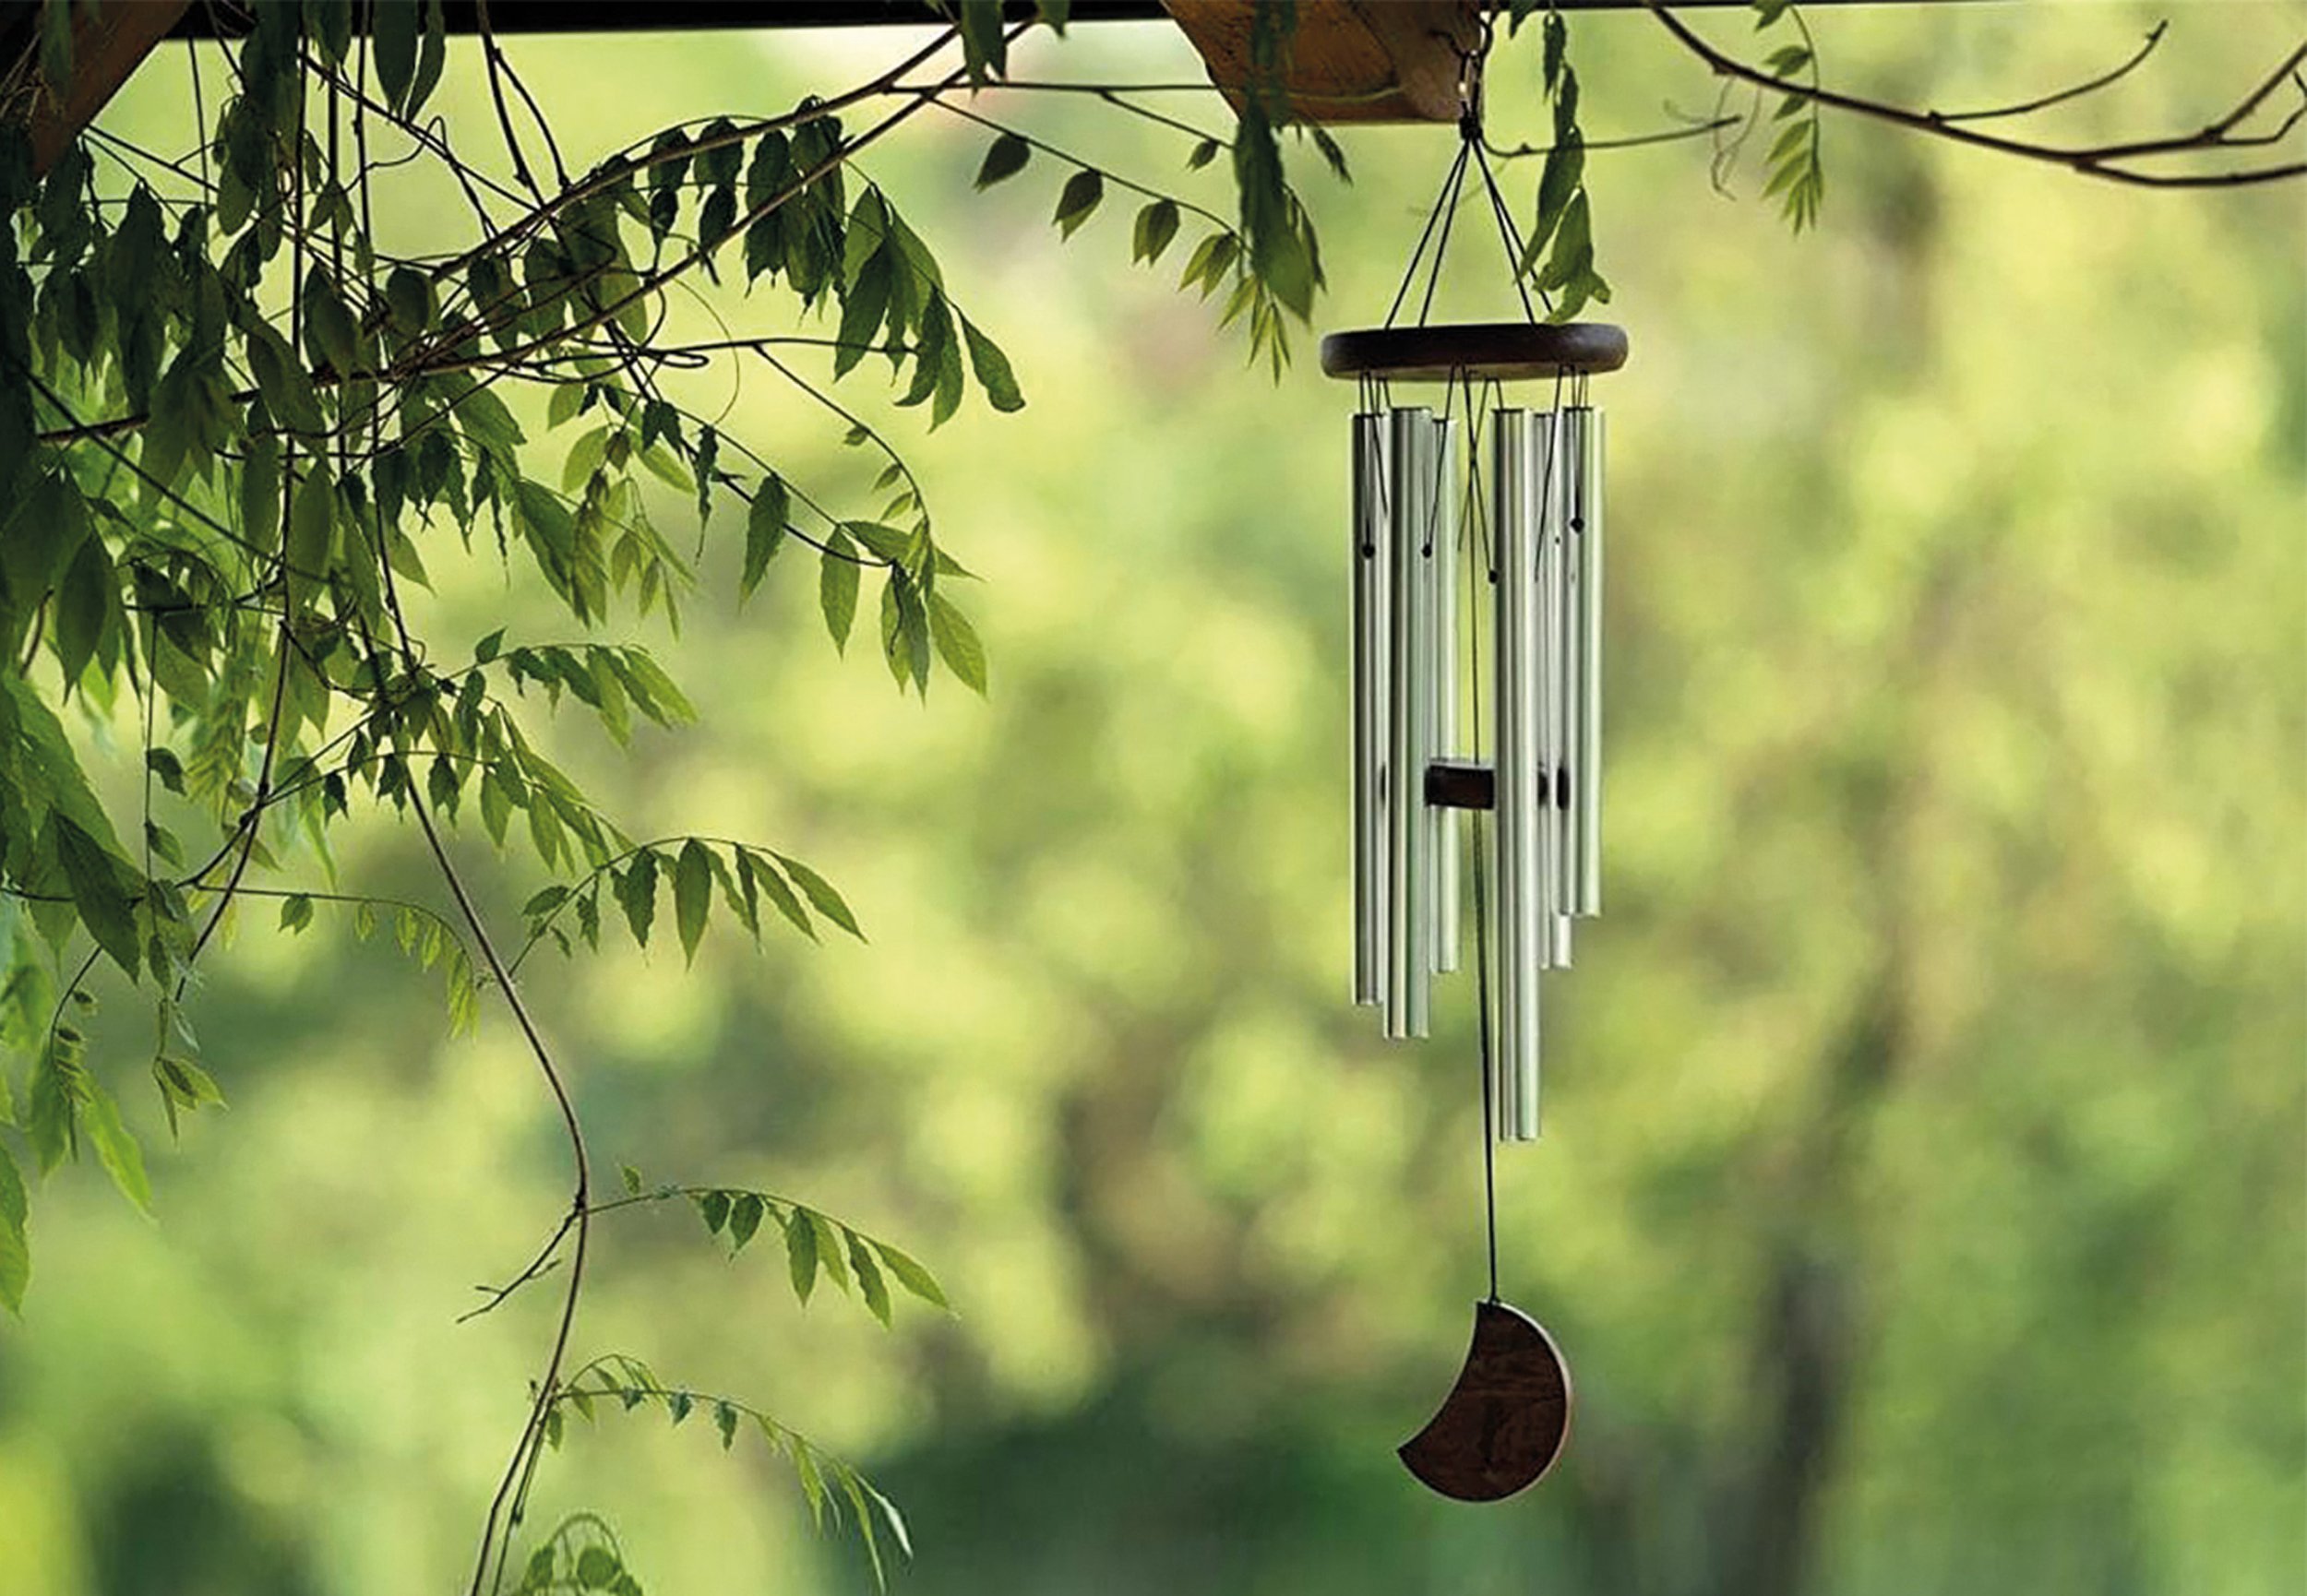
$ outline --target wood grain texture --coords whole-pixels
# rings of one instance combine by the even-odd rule
[[[1452,1392],[1424,1428],[1397,1449],[1402,1461],[1417,1479],[1440,1495],[1465,1501],[1495,1501],[1513,1495],[1540,1480],[1560,1456],[1569,1432],[1572,1398],[1568,1368],[1548,1333],[1526,1315],[1500,1302],[1477,1302],[1472,1347]]]
[[[1294,118],[1319,123],[1454,122],[1458,116],[1461,51],[1472,51],[1479,42],[1478,10],[1469,0],[1299,0],[1285,84]],[[1255,0],[1162,0],[1165,10],[1202,57],[1213,80],[1239,109],[1241,88],[1252,79],[1251,39]]]
[[[39,9],[33,6],[14,6],[9,9],[7,38],[18,53],[11,63],[5,95],[9,115],[21,117],[31,145],[34,173],[42,175],[185,14],[190,0],[116,0],[102,6],[75,9],[72,24],[73,54],[70,79],[61,86],[45,83],[39,71]]]

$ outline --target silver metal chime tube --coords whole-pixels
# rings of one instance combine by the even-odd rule
[[[1376,1007],[1388,1040],[1428,1037],[1436,980],[1478,963],[1488,1121],[1498,1140],[1529,1142],[1540,1136],[1544,989],[1549,972],[1570,967],[1577,922],[1601,913],[1605,427],[1587,379],[1623,363],[1624,332],[1597,323],[1562,328],[1525,322],[1357,329],[1323,339],[1324,373],[1361,384],[1352,431],[1352,764],[1355,1001]],[[1444,383],[1442,402],[1396,406],[1393,384]],[[1533,399],[1550,384],[1548,408],[1513,408],[1504,396],[1515,382]],[[1475,947],[1464,947],[1467,888],[1476,912]]]
[[[1569,657],[1575,685],[1570,703],[1572,724],[1568,754],[1571,773],[1569,840],[1570,887],[1567,907],[1575,915],[1592,917],[1601,912],[1600,858],[1604,418],[1599,411],[1579,406],[1566,412],[1569,434],[1564,459],[1569,470],[1565,497],[1572,544],[1572,643]]]
[[[1567,907],[1567,698],[1569,695],[1566,515],[1565,497],[1567,439],[1561,411],[1543,413],[1546,444],[1536,580],[1537,602],[1540,749],[1545,812],[1539,840],[1545,968],[1568,968],[1572,962],[1571,926]]]
[[[1432,744],[1430,676],[1432,617],[1428,589],[1433,562],[1428,544],[1436,497],[1437,441],[1431,411],[1424,407],[1396,408],[1390,418],[1391,623],[1387,669],[1389,734],[1387,742],[1387,976],[1384,1029],[1390,1038],[1422,1038],[1428,1034],[1431,971],[1433,830],[1424,803],[1425,771]]]
[[[1388,515],[1387,457],[1390,436],[1384,416],[1363,412],[1353,418],[1352,646],[1353,875],[1355,956],[1354,995],[1357,1004],[1378,1005],[1384,999],[1387,964],[1386,921],[1386,794],[1383,775],[1390,724],[1386,708],[1387,656],[1391,621],[1387,601],[1392,554]]]
[[[1459,584],[1461,578],[1461,423],[1447,415],[1437,426],[1436,507],[1428,581],[1433,616],[1430,639],[1432,713],[1429,757],[1434,760],[1452,760],[1459,753]],[[1455,810],[1430,804],[1427,811],[1430,831],[1434,904],[1431,968],[1435,973],[1452,973],[1459,969],[1461,953],[1459,825]]]
[[[1541,848],[1548,805],[1541,744],[1539,577],[1549,416],[1502,408],[1494,413],[1491,462],[1495,556],[1493,648],[1497,727],[1494,796],[1497,839],[1492,899],[1498,948],[1495,1104],[1498,1133],[1502,1139],[1527,1140],[1537,1136],[1541,1016],[1538,980],[1551,923],[1543,889]]]
[[[1487,864],[1497,976],[1493,996],[1496,1132],[1502,1140],[1535,1140],[1540,1129],[1541,972],[1570,964],[1572,919],[1599,913],[1603,425],[1598,411],[1577,405],[1548,411],[1494,410],[1484,463],[1464,423],[1423,406],[1369,410],[1353,417],[1352,585],[1354,990],[1357,1003],[1378,1006],[1389,1039],[1425,1038],[1430,1030],[1431,981],[1462,962],[1459,817],[1452,806],[1427,802],[1429,767],[1462,757],[1461,649],[1468,624],[1459,580],[1479,581],[1464,540],[1469,454],[1486,467],[1493,543],[1490,670],[1493,673],[1495,846]]]

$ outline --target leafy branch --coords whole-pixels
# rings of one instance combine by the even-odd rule
[[[1517,269],[1541,295],[1550,297],[1552,319],[1567,322],[1590,302],[1608,303],[1611,288],[1596,268],[1591,201],[1585,179],[1586,141],[1580,122],[1580,88],[1576,70],[1570,58],[1568,26],[1559,8],[1548,4],[1542,27],[1542,77],[1544,91],[1553,107],[1554,131],[1538,183],[1534,223],[1524,244]],[[1518,7],[1513,19],[1518,27],[1524,7]]]
[[[1676,42],[1718,77],[1753,85],[1799,104],[1855,115],[1996,153],[2060,166],[2088,177],[2134,186],[2192,189],[2249,185],[2307,177],[2307,158],[2254,161],[2235,159],[2246,152],[2278,147],[2290,140],[2307,116],[2307,42],[2290,51],[2221,114],[2199,128],[2141,139],[2081,144],[2024,138],[1975,125],[1980,121],[2022,115],[2098,92],[2127,77],[2151,52],[2144,50],[2123,66],[2090,79],[1987,113],[1943,113],[1853,94],[1818,81],[1811,58],[1788,65],[1750,63],[1710,42],[1661,0],[1643,0],[1647,10]],[[2300,98],[2277,124],[2254,133],[2245,129],[2288,87]],[[2166,170],[2151,164],[2177,157],[2213,157],[2227,162],[2205,170]],[[1787,0],[1755,0],[1766,24],[1787,6]]]

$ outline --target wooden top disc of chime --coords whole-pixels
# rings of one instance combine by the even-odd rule
[[[1624,328],[1603,323],[1537,323],[1521,322],[1435,325],[1345,330],[1323,337],[1320,359],[1324,375],[1342,379],[1377,378],[1407,382],[1469,380],[1523,381],[1615,371],[1626,363],[1630,345]]]

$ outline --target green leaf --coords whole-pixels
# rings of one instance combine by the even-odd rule
[[[692,964],[709,916],[712,886],[711,861],[704,844],[693,837],[685,842],[676,861],[674,884],[676,925],[687,962]]]
[[[574,1572],[579,1588],[600,1590],[609,1587],[622,1570],[619,1561],[607,1548],[597,1544],[585,1546],[578,1556]]]
[[[242,535],[259,554],[268,554],[277,547],[282,510],[281,447],[277,438],[268,435],[252,437],[237,484]]]
[[[1026,166],[1032,154],[1032,147],[1025,139],[1016,134],[1005,131],[998,136],[987,150],[974,181],[975,188],[982,190],[1015,174]]]
[[[616,877],[615,892],[636,942],[645,947],[654,914],[657,867],[655,854],[644,849],[633,858],[622,875]],[[532,814],[544,804],[540,797],[532,801]]]
[[[379,85],[388,106],[398,109],[414,79],[421,22],[416,0],[375,0],[371,14],[372,54]]]
[[[446,48],[446,30],[441,0],[424,0],[424,31],[414,75],[404,113],[413,119],[439,80],[445,63]]]
[[[995,410],[1010,413],[1023,408],[1026,401],[1020,390],[1011,367],[1003,351],[964,316],[962,325],[973,373]]]
[[[785,538],[790,509],[789,493],[782,479],[772,472],[764,476],[748,509],[746,551],[740,586],[740,598],[748,597],[758,586]]]
[[[784,1227],[791,1282],[797,1298],[806,1305],[815,1287],[818,1266],[816,1233],[802,1209],[795,1209],[784,1217]]]
[[[837,526],[830,534],[820,562],[820,605],[828,630],[838,649],[844,650],[855,620],[860,575],[850,538]]]
[[[327,427],[310,376],[281,334],[265,321],[249,328],[245,346],[254,381],[270,411],[294,433],[317,435]]]
[[[28,1202],[20,1173],[6,1145],[0,1143],[0,1304],[20,1316],[22,1298],[30,1280],[30,1267],[27,1234]]]
[[[880,608],[879,629],[885,659],[898,685],[926,687],[929,654],[926,615],[911,583],[902,571],[891,571],[884,586]]]
[[[307,351],[317,362],[325,361],[340,377],[349,376],[359,368],[357,328],[326,268],[317,263],[307,273],[300,300]]]
[[[1584,192],[1578,194],[1566,209],[1546,267],[1536,284],[1544,292],[1566,286],[1592,266],[1589,205]],[[1557,316],[1565,313],[1558,306]]]
[[[36,1152],[42,1175],[54,1171],[68,1155],[77,1158],[78,1127],[84,1093],[84,1073],[78,1060],[83,1043],[78,1030],[60,1025],[53,1030],[50,1044],[37,1057],[31,1076],[23,1129]]]
[[[211,1076],[190,1060],[164,1053],[153,1060],[153,1075],[159,1087],[173,1135],[177,1131],[179,1110],[193,1111],[209,1104],[223,1105],[226,1098]]]
[[[971,84],[980,86],[1006,73],[1006,42],[1001,0],[959,0],[959,22]]]
[[[294,894],[282,900],[279,917],[280,928],[293,933],[300,932],[309,924],[314,916],[314,903],[307,895]]]
[[[806,1214],[816,1237],[816,1248],[819,1264],[839,1288],[845,1292],[849,1289],[850,1275],[843,1251],[842,1228],[829,1217],[814,1210],[797,1209],[796,1213]]]
[[[67,692],[78,684],[91,659],[102,649],[115,658],[121,642],[123,616],[114,566],[101,536],[85,537],[66,573],[54,604],[55,626],[54,643]]]
[[[938,1283],[928,1271],[915,1260],[890,1244],[877,1241],[874,1245],[890,1271],[907,1291],[938,1307],[950,1309],[950,1304]]]
[[[848,1238],[849,1261],[858,1282],[860,1292],[869,1311],[886,1327],[891,1323],[891,1306],[888,1288],[864,1238],[852,1232]]]
[[[45,808],[70,817],[80,830],[114,853],[121,852],[104,811],[90,788],[61,724],[34,686],[20,673],[0,669],[0,769],[14,785],[17,796],[30,799],[36,808]]]
[[[1205,300],[1222,281],[1237,257],[1239,246],[1238,236],[1229,232],[1209,233],[1196,248],[1178,280],[1180,289],[1200,282],[1202,296]]]
[[[973,626],[962,611],[941,593],[933,591],[929,596],[928,619],[930,633],[938,656],[960,681],[983,697],[986,691],[986,661],[984,648]]]
[[[866,940],[852,912],[840,893],[825,878],[804,863],[778,852],[772,855],[799,886],[812,906],[820,913],[860,941]]]
[[[1133,260],[1152,264],[1157,261],[1176,235],[1179,223],[1179,210],[1174,200],[1164,198],[1145,205],[1139,212],[1133,228]]]
[[[1198,170],[1209,164],[1220,153],[1223,147],[1218,139],[1212,137],[1205,137],[1197,144],[1189,155],[1187,164],[1189,170]]]
[[[321,54],[331,64],[341,64],[349,52],[353,34],[353,0],[304,0],[305,35],[317,45]]]
[[[1082,168],[1070,177],[1061,191],[1052,220],[1061,230],[1062,237],[1070,238],[1094,213],[1104,197],[1104,178],[1094,168]]]
[[[1548,153],[1538,189],[1536,219],[1525,245],[1519,269],[1526,276],[1537,264],[1582,182],[1584,160],[1583,137],[1575,134],[1556,145]]]
[[[139,970],[138,940],[136,930],[133,899],[123,884],[123,875],[134,872],[67,816],[54,814],[52,817],[55,853],[81,921],[100,947],[134,980]]]
[[[291,572],[312,580],[327,577],[333,545],[337,506],[333,481],[326,464],[316,459],[296,491],[291,509],[286,557]]]
[[[464,389],[455,400],[453,413],[460,429],[477,445],[495,455],[509,471],[517,465],[515,451],[526,440],[523,432],[505,403],[489,388],[476,385]],[[675,485],[687,487],[686,478]]]
[[[710,1233],[719,1235],[723,1229],[731,1209],[731,1194],[723,1190],[710,1190],[699,1197],[697,1200],[700,1214]]]
[[[746,1192],[737,1197],[731,1209],[728,1225],[728,1233],[734,1247],[739,1251],[749,1242],[757,1232],[765,1211],[763,1200],[757,1193]]]
[[[628,1195],[640,1195],[643,1189],[644,1182],[638,1169],[629,1163],[620,1164],[620,1173],[625,1188]]]
[[[89,1096],[80,1118],[102,1163],[121,1193],[149,1216],[152,1213],[152,1197],[139,1144],[122,1121],[114,1100],[92,1078],[87,1082]]]
[[[817,940],[817,931],[798,899],[774,867],[742,848],[739,852],[739,864],[747,877],[795,927],[813,940]]]
[[[725,1400],[716,1400],[714,1407],[714,1420],[725,1451],[733,1446],[739,1418],[736,1409]]]
[[[852,369],[870,349],[887,316],[891,298],[892,266],[889,252],[878,249],[868,256],[843,296],[843,312],[836,336],[833,367],[837,378]],[[859,233],[854,230],[850,236],[855,239]]]

